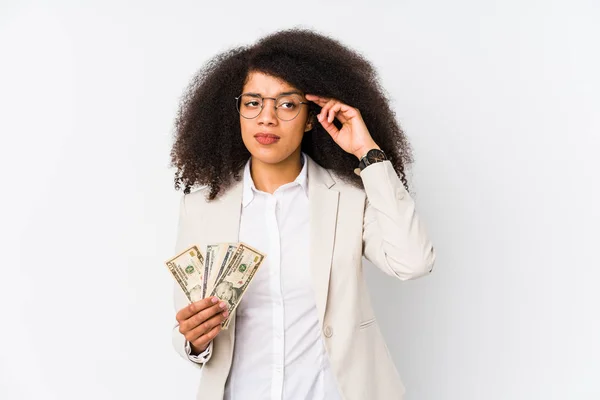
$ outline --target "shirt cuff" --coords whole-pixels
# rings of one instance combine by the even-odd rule
[[[205,351],[201,353],[196,356],[191,354],[191,346],[190,344],[187,340],[185,343],[185,350],[188,356],[189,360],[195,363],[199,364],[203,364],[209,361],[211,357],[213,344],[212,340],[209,344],[209,345]]]

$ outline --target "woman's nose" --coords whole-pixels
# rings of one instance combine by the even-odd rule
[[[258,117],[259,123],[268,124],[273,124],[277,122],[277,117],[275,108],[274,99],[264,98],[263,101],[263,107],[261,112]]]

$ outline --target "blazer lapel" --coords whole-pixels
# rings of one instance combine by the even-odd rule
[[[239,238],[239,229],[242,203],[243,181],[233,181],[232,186],[214,200],[207,202],[202,195],[192,197],[203,204],[194,209],[201,210],[197,213],[193,213],[192,218],[196,219],[193,224],[195,228],[193,241],[202,246],[213,243],[228,242],[237,242]],[[234,312],[228,329],[220,333],[218,339],[213,342],[213,350],[211,361],[204,365],[202,372],[202,380],[209,383],[202,385],[202,398],[209,399],[222,399],[224,389],[232,361],[235,339],[235,333],[236,317]]]
[[[204,243],[238,242],[242,200],[243,181],[234,181],[231,187],[224,193],[215,200],[208,202],[206,208],[207,212],[203,216],[203,222],[197,226],[201,229],[200,233],[205,240]]]
[[[312,280],[315,293],[317,310],[319,314],[319,320],[322,327],[326,308],[336,228],[338,207],[339,192],[334,190],[330,189],[335,183],[329,172],[307,156],[308,162],[309,217],[310,241],[310,263]]]

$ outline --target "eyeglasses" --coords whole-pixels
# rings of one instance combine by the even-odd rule
[[[265,99],[269,99],[274,100],[275,113],[278,119],[285,121],[291,121],[299,115],[302,104],[308,104],[309,102],[303,101],[301,96],[297,94],[284,94],[280,95],[276,98],[269,97],[265,97],[255,94],[242,94],[236,98],[236,106],[239,113],[243,118],[250,119],[256,118],[262,111]]]

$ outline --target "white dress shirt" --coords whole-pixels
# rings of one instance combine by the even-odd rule
[[[315,298],[311,282],[309,260],[309,216],[307,162],[302,153],[303,167],[298,177],[292,182],[281,186],[272,194],[256,190],[250,172],[250,161],[246,164],[243,181],[243,200],[240,225],[239,240],[265,252],[267,256],[246,292],[236,311],[236,337],[232,366],[225,390],[224,400],[308,400],[336,400],[341,398],[329,363],[319,327]],[[197,356],[189,355],[191,360],[200,363],[209,361],[212,343],[207,351]],[[189,343],[186,347],[190,355]]]

